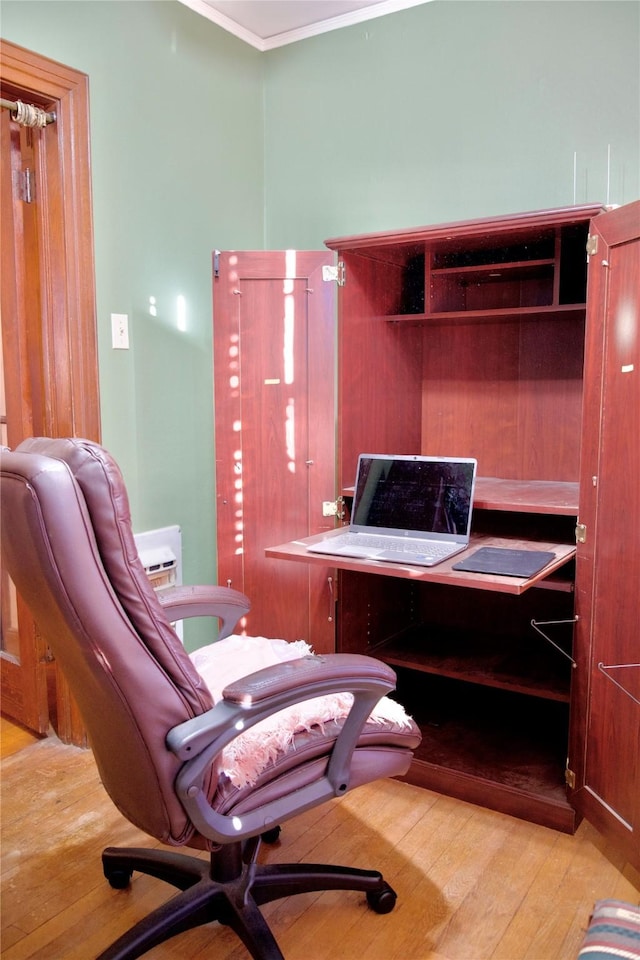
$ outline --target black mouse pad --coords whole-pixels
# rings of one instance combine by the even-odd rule
[[[523,550],[507,548],[481,547],[465,559],[452,565],[454,570],[520,577],[532,577],[557,556],[552,552]]]

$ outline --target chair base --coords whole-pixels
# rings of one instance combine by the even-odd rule
[[[210,861],[175,853],[142,848],[106,848],[102,856],[104,873],[111,886],[119,889],[128,886],[134,870],[171,883],[181,891],[140,921],[99,956],[97,960],[133,960],[163,941],[192,928],[215,921],[231,927],[244,944],[254,960],[285,960],[258,906],[291,895],[307,892],[340,889],[364,892],[370,907],[378,913],[391,912],[397,896],[379,872],[319,864],[286,864],[260,865],[256,863],[261,838],[231,844],[211,854]]]

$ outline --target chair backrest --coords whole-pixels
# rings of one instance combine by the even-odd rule
[[[90,441],[37,438],[24,441],[14,452],[2,451],[2,547],[7,569],[59,663],[81,711],[104,786],[121,812],[142,830],[167,843],[193,843],[195,831],[173,790],[180,763],[166,747],[165,738],[170,728],[211,708],[211,698],[160,606],[138,558],[130,522],[127,493],[118,467],[103,449]]]

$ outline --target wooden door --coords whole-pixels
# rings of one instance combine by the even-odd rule
[[[334,650],[334,569],[264,558],[265,547],[334,528],[335,520],[322,506],[335,500],[334,352],[334,282],[323,280],[322,268],[334,262],[331,253],[284,251],[276,252],[233,252],[214,255],[214,349],[218,579],[248,593],[253,604],[243,628],[247,634],[311,642],[317,653]]]
[[[1,416],[2,444],[14,446],[27,435],[41,433],[42,381],[40,369],[40,350],[33,348],[35,330],[30,325],[40,312],[39,281],[39,249],[37,241],[37,206],[26,197],[23,188],[26,176],[31,176],[35,168],[36,131],[19,127],[5,109],[1,116],[2,267],[2,367],[0,371],[2,402]],[[2,711],[36,732],[46,732],[50,719],[47,686],[46,647],[5,570],[0,569],[2,628],[0,636]]]
[[[2,121],[2,360],[4,393],[2,441],[13,447],[28,435],[81,436],[98,440],[100,434],[88,124],[88,81],[86,75],[7,42],[0,41],[0,82],[3,99],[34,104],[56,115],[56,122],[42,128],[22,128],[3,110]],[[2,641],[0,655],[3,712],[41,733],[52,723],[62,741],[84,743],[84,728],[65,681],[51,661],[43,641],[7,577],[2,578]]]
[[[598,243],[589,265],[587,339],[585,359],[584,442],[580,486],[580,523],[584,525],[584,543],[578,543],[576,612],[578,616],[576,646],[578,703],[574,726],[577,730],[569,763],[576,775],[575,806],[605,834],[618,840],[626,857],[640,869],[640,433],[638,425],[640,399],[640,201],[598,216],[592,223],[592,243]]]

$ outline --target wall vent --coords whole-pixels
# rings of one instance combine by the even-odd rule
[[[182,539],[181,530],[178,525],[174,525],[135,534],[134,536],[140,559],[155,592],[159,594],[172,587],[182,584]],[[183,626],[181,621],[173,624],[181,639],[183,639]]]

